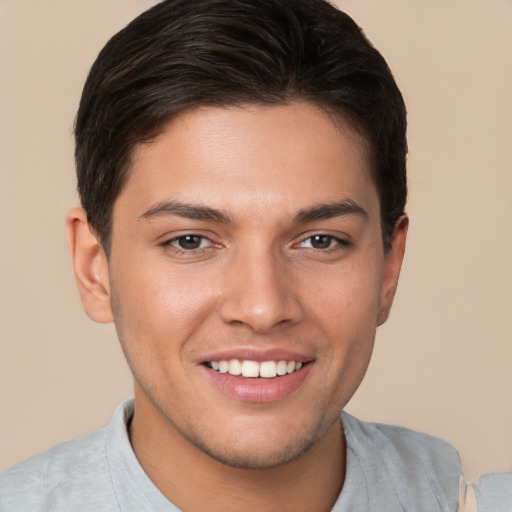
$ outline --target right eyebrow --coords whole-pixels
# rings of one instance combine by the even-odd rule
[[[149,219],[170,215],[178,216],[191,219],[202,220],[206,220],[224,224],[228,224],[232,222],[227,214],[219,210],[198,204],[184,203],[176,201],[164,201],[154,205],[137,218],[142,219]]]

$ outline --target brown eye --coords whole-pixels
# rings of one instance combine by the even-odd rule
[[[316,249],[325,249],[330,247],[333,241],[333,237],[328,235],[323,235],[319,234],[321,235],[317,235],[310,237],[311,248],[312,247]]]
[[[313,235],[306,238],[300,243],[299,242],[298,247],[309,249],[322,250],[341,248],[345,248],[351,245],[347,240],[343,239],[330,235],[320,233],[320,234]]]
[[[187,236],[178,237],[177,242],[180,248],[190,250],[199,248],[201,244],[201,239],[202,237],[194,235],[185,235]]]
[[[185,250],[193,250],[203,248],[207,242],[207,240],[205,237],[197,235],[184,235],[174,239],[170,241],[170,245],[172,245],[180,249]]]

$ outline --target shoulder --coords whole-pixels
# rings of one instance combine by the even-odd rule
[[[445,463],[448,461],[454,464],[456,471],[461,470],[459,454],[450,444],[443,440],[434,436],[408,428],[394,425],[362,421],[346,413],[342,413],[342,420],[346,434],[355,444],[366,443],[372,444],[375,448],[389,456],[391,461],[403,464],[412,463],[420,463],[428,465],[446,467]]]
[[[45,510],[59,511],[64,510],[95,510],[96,500],[114,499],[110,483],[108,461],[105,449],[105,429],[100,429],[82,437],[59,444],[45,452],[20,462],[0,473],[0,510],[7,512],[29,511],[34,512]]]
[[[462,472],[459,454],[450,444],[436,437],[404,427],[361,421],[348,414],[343,412],[341,417],[347,441],[348,450],[352,451],[355,458],[369,480],[376,479],[386,479],[401,503],[414,503],[416,499],[426,502],[438,503],[441,510],[449,510],[458,504],[459,483]]]

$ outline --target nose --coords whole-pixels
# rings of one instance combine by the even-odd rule
[[[283,261],[269,251],[264,254],[239,255],[236,261],[231,261],[225,276],[220,307],[220,315],[223,322],[234,325],[245,325],[255,332],[260,333],[267,333],[276,328],[295,324],[300,321],[303,315],[303,309],[297,293],[296,284],[288,268],[289,262]]]

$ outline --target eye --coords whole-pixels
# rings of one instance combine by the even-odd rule
[[[298,246],[301,247],[316,249],[329,249],[339,245],[346,246],[350,244],[346,241],[338,238],[331,235],[322,234],[318,234],[309,237],[302,241]]]
[[[191,234],[187,234],[172,239],[166,242],[165,245],[169,245],[182,250],[187,251],[191,251],[208,247],[211,245],[211,241],[207,238],[203,236]]]

